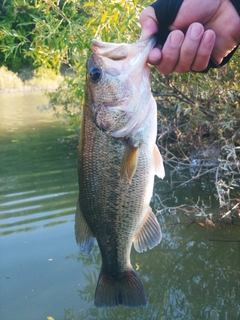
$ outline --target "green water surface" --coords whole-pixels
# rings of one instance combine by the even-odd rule
[[[101,262],[98,246],[95,246],[90,254],[80,252],[75,242],[74,233],[74,217],[77,194],[77,147],[69,140],[74,133],[51,114],[41,113],[37,110],[37,106],[48,102],[42,93],[0,94],[0,320],[45,320],[50,316],[57,320],[102,319],[125,319],[188,320],[240,320],[240,224],[233,225],[227,224],[220,228],[204,228],[195,223],[190,225],[187,217],[169,213],[157,215],[162,227],[163,239],[159,246],[140,255],[132,249],[131,260],[143,283],[148,299],[147,307],[129,309],[122,307],[107,309],[94,308],[93,300],[94,292]],[[163,187],[157,185],[154,192],[159,194]],[[199,186],[195,185],[193,192],[200,192]],[[185,198],[186,190],[182,190]]]

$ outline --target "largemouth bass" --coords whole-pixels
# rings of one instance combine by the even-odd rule
[[[147,301],[141,281],[131,265],[130,258],[132,243],[139,253],[155,247],[161,240],[161,230],[158,222],[149,205],[152,196],[155,173],[158,177],[164,178],[164,169],[161,156],[155,143],[157,132],[157,110],[155,101],[151,93],[149,77],[150,71],[146,61],[149,53],[156,43],[153,37],[143,41],[131,44],[114,44],[92,40],[92,46],[93,52],[87,62],[85,104],[83,108],[80,137],[78,170],[79,174],[79,194],[75,222],[75,229],[76,241],[84,251],[90,252],[96,237],[100,249],[102,260],[102,265],[95,293],[94,302],[97,307],[113,307],[119,305],[130,307],[145,305]]]

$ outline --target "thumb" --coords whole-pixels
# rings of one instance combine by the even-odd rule
[[[152,35],[157,33],[158,29],[158,24],[154,9],[150,6],[149,6],[140,13],[140,22],[142,30],[140,38],[140,41],[146,39]]]

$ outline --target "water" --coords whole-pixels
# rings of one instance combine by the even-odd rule
[[[141,254],[136,253],[133,248],[131,256],[132,263],[143,282],[148,299],[148,307],[129,309],[122,307],[111,309],[98,309],[93,306],[93,297],[101,262],[99,251],[96,245],[90,254],[79,252],[74,237],[74,215],[77,196],[77,150],[73,143],[67,143],[73,134],[67,126],[63,126],[52,114],[40,114],[36,106],[47,102],[41,93],[15,94],[0,95],[0,260],[0,320],[41,320],[51,316],[56,320],[109,319],[121,319],[194,320],[210,319],[215,320],[240,320],[240,231],[239,222],[232,225],[225,223],[216,228],[204,226],[191,222],[188,217],[181,213],[164,213],[157,215],[162,226],[163,238],[162,243],[153,249]],[[164,182],[157,182],[155,190],[157,196],[164,187]],[[197,184],[190,192],[199,194],[200,190]],[[182,199],[186,200],[186,192],[184,188]],[[217,213],[218,206],[211,208]],[[183,201],[178,193],[178,202]],[[158,202],[156,197],[153,206]]]

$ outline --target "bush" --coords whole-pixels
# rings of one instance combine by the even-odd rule
[[[6,66],[5,68],[4,66],[0,68],[0,90],[6,89],[10,89],[19,88],[23,87],[23,83],[21,79],[16,74],[11,71],[8,70]]]
[[[213,192],[219,204],[221,216],[226,216],[226,211],[231,218],[236,212],[239,205],[240,175],[240,86],[240,70],[239,61],[240,55],[238,51],[229,64],[219,69],[213,69],[206,74],[194,73],[179,74],[174,73],[169,76],[163,77],[153,71],[152,88],[158,104],[159,129],[158,139],[160,150],[164,157],[165,163],[169,165],[171,178],[170,189],[187,188],[195,179],[205,179],[206,183],[212,182],[214,187]],[[185,175],[185,181],[183,181],[183,171]]]
[[[59,75],[57,75],[55,71],[53,69],[47,68],[42,66],[34,70],[32,79],[25,82],[27,84],[26,85],[34,87],[41,87],[41,88],[45,87],[47,88],[52,87],[56,87],[61,83],[63,82],[64,78],[63,76]]]

